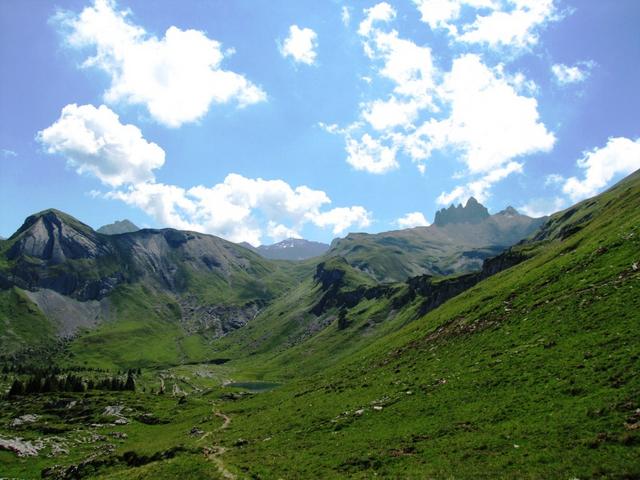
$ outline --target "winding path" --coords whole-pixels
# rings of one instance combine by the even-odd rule
[[[220,457],[226,452],[226,448],[219,445],[212,445],[212,446],[204,448],[204,452],[207,458],[215,464],[222,477],[229,480],[236,480],[236,475],[229,471]],[[218,431],[226,429],[231,424],[231,418],[223,413],[218,411],[213,406],[213,415],[222,419],[223,419],[223,424],[214,431]],[[199,439],[202,440],[211,434],[212,432],[208,431]]]

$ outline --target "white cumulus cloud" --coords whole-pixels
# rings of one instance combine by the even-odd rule
[[[423,213],[419,212],[411,212],[397,219],[396,224],[401,228],[412,228],[416,227],[429,226],[430,224],[425,218]]]
[[[366,103],[362,111],[362,116],[375,130],[382,131],[388,130],[398,126],[409,127],[418,115],[420,107],[415,102],[409,101],[402,101],[393,95],[384,101],[379,99]]]
[[[360,206],[342,207],[335,208],[326,212],[318,213],[311,213],[308,218],[317,226],[322,228],[329,227],[333,227],[332,232],[336,235],[344,232],[349,228],[353,226],[364,228],[370,225],[371,221],[371,214],[367,210]]]
[[[555,81],[561,86],[583,82],[588,78],[593,67],[593,62],[580,62],[572,66],[568,66],[564,64],[554,64],[551,68]]]
[[[396,159],[396,147],[384,145],[380,140],[372,138],[370,135],[365,133],[360,139],[348,137],[346,146],[347,156],[347,162],[357,170],[361,170],[376,174],[382,174],[399,167]]]
[[[539,37],[538,29],[558,17],[553,0],[512,0],[503,3],[503,8],[492,12],[486,15],[478,15],[473,23],[463,27],[464,32],[458,37],[459,41],[470,43],[480,43],[485,44],[492,48],[504,47],[525,49],[538,43]]]
[[[318,44],[316,32],[309,28],[301,28],[296,25],[291,25],[289,29],[289,34],[280,47],[280,51],[283,57],[291,57],[295,62],[302,63],[309,65],[314,65],[317,55],[316,51]]]
[[[92,105],[81,105],[71,104],[63,107],[59,120],[37,134],[37,139],[45,148],[48,153],[61,155],[67,159],[68,164],[81,174],[86,173],[93,175],[105,184],[115,187],[128,183],[139,183],[154,179],[153,170],[160,168],[165,162],[165,152],[157,145],[144,139],[139,128],[130,124],[123,125],[116,114],[103,104],[97,108]]]
[[[367,36],[371,33],[374,23],[379,22],[388,22],[395,18],[396,12],[394,8],[387,2],[381,2],[370,8],[364,10],[365,17],[359,26],[358,33],[363,36]]]
[[[170,127],[178,127],[184,123],[196,121],[205,115],[213,103],[221,104],[234,101],[243,106],[266,100],[265,92],[240,74],[220,68],[225,55],[219,42],[209,38],[199,30],[182,30],[174,26],[168,28],[162,39],[146,33],[145,29],[131,22],[128,11],[120,11],[113,0],[95,0],[93,5],[85,8],[79,15],[68,12],[59,14],[56,18],[64,28],[68,46],[80,49],[95,49],[95,54],[82,63],[85,68],[95,67],[102,70],[110,76],[111,84],[103,96],[107,103],[122,102],[144,106],[156,121]]]
[[[486,8],[495,9],[497,4],[496,0],[413,0],[421,15],[421,20],[433,29],[443,28],[447,29],[453,34],[457,34],[457,28],[451,23],[458,19],[464,6],[476,8]]]
[[[298,231],[292,228],[290,228],[282,224],[279,224],[273,221],[269,221],[267,227],[267,235],[275,242],[291,238],[302,238]]]
[[[582,158],[577,161],[577,166],[583,170],[583,178],[573,177],[567,179],[562,188],[563,192],[569,196],[573,201],[581,200],[598,194],[616,176],[629,174],[640,168],[640,138],[633,140],[623,137],[610,138],[605,146],[585,152]]]
[[[444,192],[437,198],[436,203],[443,205],[447,205],[458,201],[463,201],[472,196],[476,198],[479,202],[484,202],[489,198],[491,187],[496,183],[504,179],[513,173],[521,173],[523,168],[523,163],[513,161],[501,167],[494,169],[487,173],[475,178],[465,185],[457,186],[450,192]]]
[[[560,18],[554,0],[414,0],[423,21],[433,29],[444,28],[458,42],[483,45],[493,49],[506,48],[516,51],[525,50],[537,44],[539,40],[539,31],[550,22]],[[465,16],[461,14],[465,7],[475,14]]]
[[[428,156],[432,150],[450,148],[459,150],[470,172],[474,174],[487,172],[500,167],[517,157],[532,153],[550,151],[555,142],[555,138],[540,121],[535,98],[520,95],[499,70],[487,67],[477,55],[467,54],[455,59],[451,71],[445,76],[440,97],[449,103],[451,112],[448,118],[440,120],[428,119],[409,139],[409,145],[416,156],[414,160],[420,161],[422,156]]]
[[[353,226],[364,227],[369,225],[370,213],[360,206],[340,207],[329,210],[322,210],[331,201],[325,192],[304,186],[293,187],[281,180],[251,179],[238,174],[229,174],[223,182],[209,187],[200,185],[187,189],[181,187],[152,182],[142,183],[108,193],[108,197],[120,200],[140,208],[162,225],[214,234],[236,242],[245,241],[255,245],[261,244],[264,233],[276,240],[288,237],[299,237],[299,230],[308,223],[324,228],[332,228],[333,233],[339,233]]]
[[[563,209],[566,205],[566,200],[560,197],[554,197],[550,198],[535,198],[531,200],[525,205],[518,207],[518,210],[525,215],[530,217],[537,218],[550,215]]]

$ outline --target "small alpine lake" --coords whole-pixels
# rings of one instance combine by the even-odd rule
[[[230,382],[225,384],[224,386],[227,387],[242,389],[257,393],[271,390],[282,385],[279,383],[260,381],[239,381],[237,382]]]

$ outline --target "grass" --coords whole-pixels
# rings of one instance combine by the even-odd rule
[[[159,367],[197,361],[207,361],[209,357],[206,338],[201,335],[188,335],[181,327],[179,321],[179,308],[172,298],[160,292],[155,292],[138,284],[119,288],[115,294],[110,297],[113,319],[102,324],[98,327],[79,336],[70,345],[64,357],[59,361],[63,365],[114,369],[122,369],[138,367]]]
[[[10,355],[23,349],[25,344],[34,347],[52,342],[55,336],[55,332],[51,323],[31,300],[19,288],[13,288],[0,291],[0,343],[3,355]]]
[[[572,238],[546,243],[534,258],[487,280],[402,329],[385,336],[328,369],[262,395],[235,402],[226,411],[237,418],[228,438],[240,437],[247,440],[247,446],[229,450],[229,461],[255,476],[266,478],[290,477],[340,477],[369,478],[375,474],[384,478],[636,478],[640,473],[640,439],[636,409],[640,407],[640,344],[637,339],[640,273],[632,267],[640,251],[640,189],[601,197],[599,215]]]

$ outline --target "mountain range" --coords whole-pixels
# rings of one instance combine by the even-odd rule
[[[376,234],[353,233],[332,243],[330,253],[344,257],[350,265],[362,271],[378,281],[386,282],[401,281],[413,276],[426,274],[435,275],[448,275],[480,269],[484,259],[494,256],[532,233],[545,222],[546,218],[532,218],[519,214],[512,206],[492,215],[472,197],[467,202],[465,206],[460,205],[437,211],[433,225]]]
[[[329,250],[330,245],[324,243],[295,238],[289,238],[270,245],[261,245],[256,248],[247,243],[240,244],[255,251],[265,258],[276,260],[304,260],[321,256]]]
[[[69,454],[42,455],[32,462],[4,462],[8,476],[109,476],[116,478],[168,478],[176,475],[207,478],[354,478],[635,478],[640,472],[637,460],[640,446],[638,312],[640,308],[640,171],[600,195],[543,219],[531,219],[509,207],[493,216],[475,200],[439,211],[432,226],[374,234],[352,234],[337,240],[321,256],[297,261],[269,260],[250,249],[210,235],[169,229],[147,229],[115,235],[102,234],[61,211],[48,210],[30,216],[10,238],[0,242],[0,360],[8,373],[42,368],[43,362],[86,375],[139,369],[136,392],[96,392],[49,394],[4,401],[0,416],[0,449],[15,451],[20,441],[36,445],[68,445]],[[99,450],[79,438],[105,438],[115,446]],[[0,383],[8,391],[10,378],[26,378],[19,372]],[[43,419],[19,425],[27,414]],[[121,412],[109,420],[105,412]]]
[[[266,306],[296,284],[296,277],[311,282],[315,264],[331,265],[338,259],[358,276],[371,277],[371,283],[407,280],[408,276],[463,273],[481,268],[483,259],[496,254],[532,232],[544,221],[504,211],[492,216],[472,198],[456,210],[464,221],[450,220],[428,227],[375,234],[353,234],[334,242],[330,248],[322,243],[291,239],[269,246],[246,248],[211,235],[168,229],[147,229],[116,233],[112,228],[101,233],[65,213],[52,209],[34,214],[0,247],[4,260],[0,270],[0,286],[28,297],[46,317],[52,321],[59,335],[73,336],[82,329],[92,329],[126,314],[112,307],[117,298],[129,290],[144,289],[152,305],[170,297],[179,330],[205,338],[224,335],[234,328],[242,327],[262,306]],[[271,263],[270,259],[301,260],[310,256],[319,258],[316,262],[282,265]],[[117,221],[118,229],[128,224]]]

